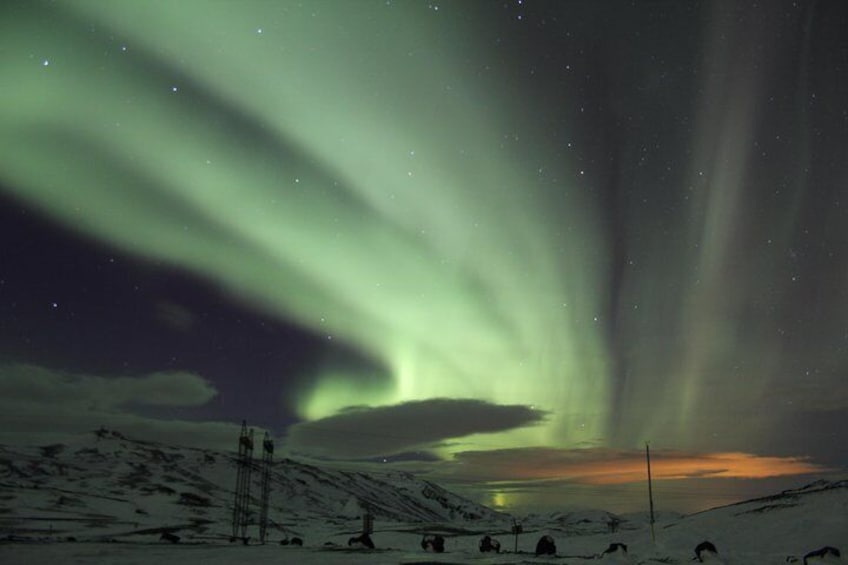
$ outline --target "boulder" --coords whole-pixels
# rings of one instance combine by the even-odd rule
[[[611,543],[605,551],[604,549],[603,555],[618,553],[627,553],[627,545],[622,543]]]
[[[535,556],[546,555],[556,555],[556,547],[553,537],[546,535],[541,537],[538,541],[536,546]]]
[[[422,538],[421,545],[422,549],[438,553],[444,552],[444,540],[443,536],[436,534],[427,534]]]
[[[500,549],[500,544],[498,540],[494,539],[487,535],[480,539],[479,546],[480,552],[492,552],[499,553]]]
[[[374,549],[375,547],[373,542],[370,537],[368,533],[364,533],[359,536],[351,537],[348,541],[348,547],[361,548]]]
[[[704,541],[697,545],[694,551],[696,556],[697,561],[702,562],[715,557],[719,554],[714,544],[709,541]]]

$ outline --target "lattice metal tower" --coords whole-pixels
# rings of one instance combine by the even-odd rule
[[[237,472],[235,499],[233,508],[232,535],[233,539],[241,538],[246,543],[247,538],[246,533],[249,512],[250,488],[250,477],[252,465],[253,437],[253,430],[247,430],[246,421],[243,421],[238,447]]]
[[[260,542],[264,544],[266,539],[266,534],[268,522],[269,499],[270,489],[270,477],[274,445],[267,432],[265,432],[263,443],[263,460],[262,465],[261,490],[260,529]]]

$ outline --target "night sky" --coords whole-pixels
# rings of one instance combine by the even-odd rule
[[[691,510],[837,474],[848,468],[848,32],[848,4],[839,0],[746,2],[624,1],[261,1],[4,1],[0,18],[0,443],[46,443],[102,426],[142,439],[234,450],[241,420],[276,437],[280,454],[337,465],[414,471],[507,510],[575,505],[631,510],[644,505],[644,447],[651,442],[659,508]]]

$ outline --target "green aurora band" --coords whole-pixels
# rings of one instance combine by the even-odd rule
[[[489,87],[460,80],[468,73],[432,47],[463,40],[398,9],[379,18],[351,3],[334,3],[331,18],[291,6],[283,18],[262,14],[273,6],[259,2],[247,7],[215,3],[70,2],[67,17],[48,26],[37,16],[4,25],[3,69],[17,80],[5,90],[2,117],[3,178],[18,195],[72,226],[143,256],[164,260],[212,279],[242,298],[358,348],[383,362],[390,373],[368,388],[358,375],[324,374],[296,405],[303,418],[320,418],[350,404],[387,404],[434,397],[473,397],[497,403],[526,403],[558,413],[547,426],[516,432],[514,442],[551,444],[585,438],[604,436],[609,380],[601,326],[592,322],[602,306],[603,246],[585,202],[571,196],[565,213],[554,213],[513,156],[505,149],[496,116],[507,115],[508,101],[494,98]],[[95,32],[73,20],[100,20]],[[271,19],[278,24],[259,33],[261,22]]]
[[[479,73],[482,49],[472,22],[446,23],[420,3],[317,3],[304,7],[266,2],[155,2],[76,0],[48,10],[24,4],[0,25],[0,62],[4,71],[0,124],[0,179],[16,196],[75,229],[136,254],[190,270],[255,306],[353,347],[381,362],[387,373],[375,376],[327,370],[290,401],[304,420],[327,417],[350,405],[382,406],[437,397],[474,398],[501,404],[526,404],[551,413],[545,424],[467,441],[498,446],[640,445],[648,437],[683,446],[698,433],[693,423],[708,386],[722,394],[745,372],[745,386],[732,392],[741,407],[759,399],[780,359],[769,355],[768,327],[753,327],[735,314],[755,291],[756,273],[772,274],[768,255],[740,263],[734,240],[748,205],[739,189],[746,180],[760,79],[756,73],[728,73],[723,82],[707,82],[695,106],[694,148],[681,176],[702,189],[665,226],[678,238],[644,230],[635,215],[625,218],[628,254],[641,257],[642,276],[623,272],[615,344],[608,329],[611,242],[596,198],[578,182],[580,168],[539,140],[545,116],[533,115],[520,93],[504,87],[500,69]],[[707,46],[714,71],[735,63],[732,49]],[[744,336],[746,355],[764,362],[739,368],[734,352]],[[742,436],[753,437],[769,429],[767,414]],[[792,209],[775,223],[792,225]],[[656,182],[635,173],[633,185]],[[674,347],[654,338],[672,334]],[[730,33],[721,21],[716,35]]]

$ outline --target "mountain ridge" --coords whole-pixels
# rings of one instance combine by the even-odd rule
[[[231,523],[237,463],[236,454],[208,449],[170,446],[148,441],[131,439],[116,431],[99,430],[74,442],[30,447],[0,446],[0,522],[8,532],[42,533],[47,522],[49,532],[80,535],[79,530],[104,530],[110,535],[130,535],[139,530],[188,530],[197,535],[209,534],[226,535]],[[379,521],[431,523],[440,522],[508,521],[508,516],[464,498],[432,482],[402,472],[372,473],[324,468],[287,458],[272,462],[270,472],[270,523],[279,530],[296,531],[299,523],[313,519],[341,525],[360,518],[366,511]],[[248,523],[252,526],[258,523],[260,463],[254,458]]]

